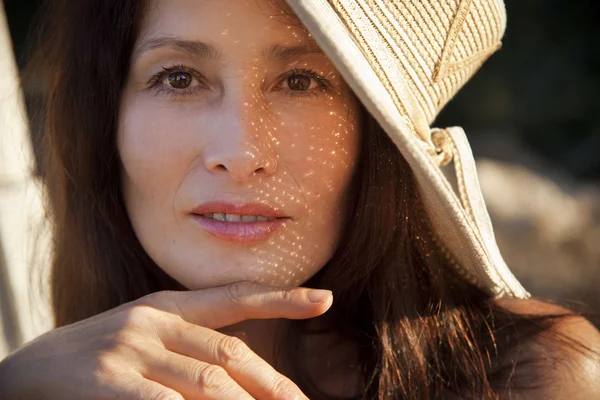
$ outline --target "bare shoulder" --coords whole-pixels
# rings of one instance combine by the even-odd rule
[[[565,318],[554,326],[554,331],[560,334],[578,341],[595,350],[600,350],[600,331],[594,327],[592,323],[583,317],[577,315],[572,311],[563,307],[549,303],[534,299],[503,298],[497,300],[497,304],[508,310],[518,314],[537,315],[541,316],[548,315],[569,315],[569,317]]]
[[[551,315],[560,314],[569,316],[560,320],[549,333],[554,336],[565,338],[568,341],[537,339],[529,346],[530,352],[542,359],[549,360],[547,367],[549,378],[549,384],[539,388],[525,396],[520,396],[521,399],[556,399],[583,400],[600,398],[600,333],[591,322],[567,309],[559,306],[533,299],[527,300],[509,298],[498,300],[498,305],[512,312],[530,315]],[[579,344],[573,347],[568,345],[569,342]]]

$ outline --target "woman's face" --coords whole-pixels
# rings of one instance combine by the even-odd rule
[[[144,249],[165,272],[191,290],[244,281],[251,281],[280,286],[298,285],[314,275],[331,257],[337,247],[347,210],[349,188],[359,150],[358,102],[331,63],[301,26],[290,22],[278,5],[266,0],[154,0],[148,2],[147,15],[133,53],[131,68],[122,99],[118,138],[119,151],[122,162],[122,185],[127,209],[134,229]]]

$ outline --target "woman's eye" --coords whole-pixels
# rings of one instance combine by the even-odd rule
[[[166,79],[168,85],[176,89],[184,89],[190,87],[194,78],[191,73],[178,71],[177,72],[173,72],[168,75]]]
[[[309,69],[296,69],[286,73],[277,88],[278,91],[282,91],[286,95],[294,97],[309,96],[317,96],[320,92],[324,92],[331,88],[330,82],[321,75],[314,71]]]
[[[298,91],[305,91],[309,89],[311,84],[312,79],[310,77],[299,75],[293,75],[289,77],[288,76],[287,81],[288,86],[291,90]]]
[[[207,88],[203,83],[203,77],[195,70],[183,65],[175,65],[171,67],[164,67],[158,73],[154,74],[148,83],[148,88],[151,88],[161,95],[165,95],[174,99],[194,95]]]

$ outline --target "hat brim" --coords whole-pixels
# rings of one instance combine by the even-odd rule
[[[348,16],[342,17],[327,0],[289,0],[288,4],[334,64],[355,94],[391,138],[414,172],[422,194],[425,207],[432,222],[435,234],[442,246],[455,261],[454,268],[468,280],[493,296],[510,295],[526,299],[529,295],[506,266],[499,253],[495,254],[487,249],[481,236],[467,215],[451,185],[426,149],[432,145],[429,127],[425,117],[400,73],[389,74],[394,68],[393,61],[383,46],[382,40],[361,27],[361,21],[349,20]],[[378,69],[384,64],[387,75],[385,80],[381,78],[382,71]],[[396,97],[402,98],[400,105]],[[391,79],[393,91],[389,88]]]

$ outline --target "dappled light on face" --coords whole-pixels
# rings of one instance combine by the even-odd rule
[[[129,215],[142,246],[159,266],[182,284],[192,289],[221,285],[246,280],[281,286],[294,286],[306,281],[327,263],[337,248],[347,215],[350,189],[359,151],[358,102],[331,63],[304,29],[269,1],[237,0],[214,2],[181,1],[175,9],[165,0],[157,0],[137,47],[153,50],[138,51],[125,92],[119,130],[119,148],[124,167],[124,191]],[[148,75],[156,77],[154,87],[139,87]]]
[[[357,134],[356,111],[352,105],[330,96],[319,103],[318,119],[310,122],[294,114],[294,110],[287,109],[282,111],[272,110],[269,115],[265,116],[251,102],[246,103],[247,114],[259,119],[260,124],[250,123],[250,131],[256,143],[273,143],[279,159],[277,172],[270,176],[261,176],[258,171],[253,179],[249,179],[245,188],[252,195],[244,198],[250,202],[259,202],[283,211],[292,216],[291,220],[284,223],[284,227],[276,232],[264,242],[249,246],[243,258],[245,264],[241,266],[249,279],[265,284],[289,286],[298,285],[310,278],[325,263],[335,250],[347,211],[345,207],[346,195],[355,163]],[[246,150],[253,155],[266,153],[255,146]],[[274,127],[263,123],[267,120],[276,123]]]

